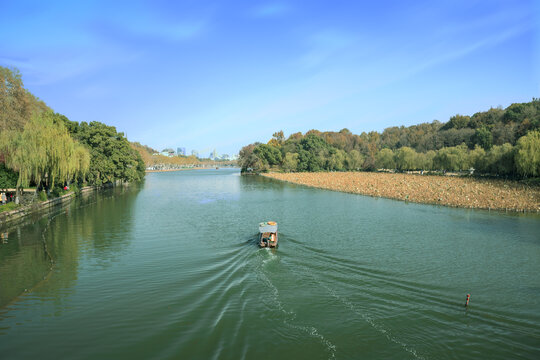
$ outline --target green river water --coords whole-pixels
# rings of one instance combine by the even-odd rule
[[[236,169],[219,169],[147,174],[146,182],[139,187],[113,189],[79,198],[39,219],[0,230],[5,235],[0,247],[0,359],[540,359],[540,216],[469,210],[414,204],[295,186],[256,176],[241,177]],[[279,225],[279,249],[258,249],[256,242],[259,221],[276,220]],[[471,294],[470,307],[463,307],[467,292]]]

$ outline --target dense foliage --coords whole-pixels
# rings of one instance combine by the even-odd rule
[[[30,186],[51,191],[57,186],[72,182],[81,184],[98,185],[114,182],[118,180],[128,182],[142,180],[144,177],[145,165],[139,153],[133,149],[122,133],[117,132],[115,128],[98,122],[80,123],[71,121],[64,116],[54,112],[24,88],[20,74],[17,70],[0,67],[0,188],[19,188]]]
[[[6,167],[5,164],[0,162],[0,189],[15,188],[18,178],[18,174],[14,171]]]
[[[0,66],[0,132],[11,130],[22,130],[27,121],[29,121],[33,114],[38,114],[45,111],[50,110],[45,103],[34,96],[28,90],[24,89],[21,75],[17,69],[11,69]]]
[[[540,99],[534,99],[528,103],[513,104],[505,109],[498,108],[476,113],[472,116],[454,115],[446,124],[437,121],[406,127],[392,127],[385,129],[382,133],[372,132],[356,135],[345,129],[338,132],[322,132],[310,129],[306,134],[296,133],[285,139],[282,131],[273,134],[273,138],[266,144],[257,143],[244,146],[240,152],[239,163],[244,171],[329,171],[391,169],[401,171],[414,170],[461,171],[473,168],[478,173],[505,176],[540,176]]]
[[[31,182],[40,187],[53,188],[56,182],[64,182],[74,179],[83,179],[88,169],[90,158],[89,151],[71,137],[62,123],[58,121],[58,116],[51,111],[47,111],[33,116],[24,126],[22,131],[14,130],[4,131],[0,136],[0,151],[5,155],[5,164],[19,174],[17,183],[17,187],[28,187]]]
[[[72,136],[90,149],[90,161],[87,179],[91,184],[100,185],[108,183],[112,183],[118,180],[125,182],[139,181],[143,179],[145,174],[145,165],[143,160],[138,152],[132,148],[129,142],[121,132],[117,132],[115,127],[106,125],[99,122],[83,122],[79,124],[70,121],[65,118],[64,121],[69,124],[68,127]]]

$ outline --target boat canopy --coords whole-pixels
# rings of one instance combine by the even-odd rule
[[[278,229],[277,224],[278,223],[271,221],[267,222],[263,222],[259,224],[259,232],[262,233],[266,233],[268,232],[273,233],[277,233]]]

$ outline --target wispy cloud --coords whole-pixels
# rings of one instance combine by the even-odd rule
[[[208,28],[208,22],[201,19],[180,21],[173,23],[165,23],[161,22],[157,19],[146,19],[146,21],[137,24],[125,23],[122,25],[133,34],[140,36],[151,37],[171,41],[182,41],[194,39],[204,33]]]
[[[152,146],[158,141],[170,146],[178,142],[195,148],[246,143],[266,139],[272,132],[281,128],[287,132],[321,128],[347,127],[361,131],[373,129],[373,124],[403,124],[403,116],[411,118],[427,104],[438,110],[450,99],[465,97],[477,102],[479,98],[512,99],[537,89],[539,72],[533,76],[540,50],[538,39],[539,2],[529,1],[516,2],[492,1],[488,7],[484,1],[457,0],[450,2],[419,0],[408,2],[348,2],[346,7],[329,2],[293,2],[289,0],[260,0],[246,5],[241,2],[152,1],[134,2],[97,0],[93,2],[35,2],[29,5],[11,1],[0,15],[0,65],[18,66],[31,91],[78,121],[91,118],[114,124]],[[493,88],[497,80],[502,90]]]
[[[252,15],[256,17],[276,17],[281,16],[291,11],[291,5],[284,3],[268,3],[257,7],[252,10]]]
[[[308,50],[300,59],[300,63],[304,66],[310,68],[316,67],[324,64],[339,57],[344,53],[351,54],[348,50],[355,44],[355,37],[342,31],[332,30],[324,30],[310,36],[306,43]]]
[[[30,63],[30,59],[26,57],[15,57],[7,56],[3,55],[5,56],[0,56],[0,65],[5,66],[18,68],[21,72],[25,72],[25,70],[27,70],[31,67]]]
[[[32,59],[32,63],[36,65],[36,69],[28,73],[28,84],[41,86],[58,83],[78,77],[85,77],[89,75],[103,70],[112,68],[116,66],[128,64],[139,58],[140,54],[136,51],[105,46],[98,49],[93,48],[86,51],[82,51],[77,53],[67,54],[60,58],[55,54],[38,54]]]
[[[525,25],[523,26],[517,26],[479,40],[464,46],[447,49],[447,51],[427,59],[408,70],[404,75],[411,76],[422,71],[440,64],[460,59],[484,48],[492,47],[509,40],[531,30],[530,26]]]
[[[312,77],[295,80],[271,89],[262,89],[255,93],[239,98],[226,98],[219,104],[192,114],[191,117],[198,120],[193,122],[181,121],[177,122],[176,128],[170,128],[170,135],[166,136],[170,142],[176,139],[178,134],[182,134],[182,138],[189,139],[220,138],[228,139],[232,138],[236,139],[238,128],[251,133],[252,139],[261,136],[266,137],[268,133],[283,128],[298,127],[303,128],[313,126],[314,118],[307,115],[323,109],[329,104],[341,98],[351,91],[347,86],[341,86],[341,80],[332,74],[324,73],[318,73]]]
[[[309,37],[306,43],[309,49],[298,61],[301,66],[315,71],[334,72],[335,76],[343,76],[348,78],[341,83],[340,93],[344,96],[360,93],[401,81],[415,76],[440,65],[452,63],[487,49],[498,46],[512,39],[522,37],[525,33],[535,30],[532,23],[524,18],[523,12],[517,11],[510,16],[512,20],[509,24],[500,13],[490,14],[485,17],[457,26],[445,28],[431,35],[417,40],[413,38],[395,39],[375,38],[369,39],[363,38],[361,34],[334,30],[321,31]],[[481,25],[482,31],[477,27]]]

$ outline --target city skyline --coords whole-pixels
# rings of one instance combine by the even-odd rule
[[[219,153],[215,148],[208,153],[208,156],[204,156],[205,152],[200,152],[195,149],[191,150],[191,155],[195,156],[198,158],[204,158],[226,160],[232,159],[236,159],[238,155],[237,153],[232,154],[224,153]],[[160,151],[155,149],[154,148],[155,153],[153,154],[158,154],[168,156],[188,156],[188,150],[184,147],[177,147],[175,151],[173,147],[166,147]]]

